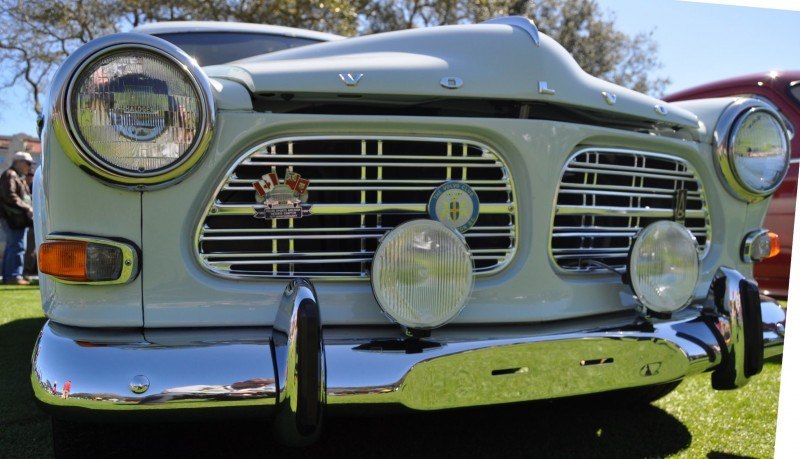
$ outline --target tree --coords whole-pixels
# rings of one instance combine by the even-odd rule
[[[504,15],[525,15],[534,19],[540,29],[561,43],[588,73],[639,91],[660,95],[669,80],[650,76],[661,67],[656,57],[658,48],[651,34],[626,35],[615,28],[613,15],[605,15],[594,0],[554,0],[534,3],[522,0],[182,0],[0,0],[0,58],[7,73],[0,75],[0,88],[18,85],[27,85],[37,114],[42,112],[42,97],[53,71],[63,59],[82,44],[104,34],[128,30],[143,23],[166,20],[213,20],[264,23],[304,28],[347,35],[383,32],[417,27],[478,22]]]
[[[368,0],[325,0],[88,0],[0,0],[0,59],[9,73],[0,76],[0,89],[22,84],[28,87],[37,114],[42,113],[42,98],[54,70],[69,54],[83,44],[101,35],[127,30],[143,23],[168,20],[211,20],[268,23],[345,34],[354,34],[357,21],[357,12]]]

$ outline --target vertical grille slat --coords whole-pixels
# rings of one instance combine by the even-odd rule
[[[703,257],[710,245],[711,225],[704,189],[696,172],[689,163],[682,159],[664,154],[611,148],[585,148],[573,154],[563,171],[557,195],[550,240],[550,255],[560,269],[570,272],[585,272],[604,271],[593,262],[600,262],[616,269],[625,269],[627,262],[627,255],[633,240],[640,229],[657,220],[674,220],[676,190],[686,190],[686,218],[684,224],[693,233]]]
[[[198,230],[197,239],[198,260],[211,272],[231,277],[281,278],[295,276],[338,279],[368,279],[372,256],[384,234],[405,221],[427,217],[427,201],[438,186],[450,180],[459,180],[473,187],[480,199],[480,216],[475,226],[464,234],[473,254],[476,274],[492,274],[508,264],[516,253],[517,221],[514,191],[508,167],[498,153],[482,144],[460,139],[435,139],[408,137],[315,136],[300,138],[277,139],[254,147],[238,159],[216,191]],[[260,205],[251,184],[267,173],[276,172],[281,179],[288,168],[310,180],[307,202],[302,205],[306,214],[301,218],[281,220],[259,220],[253,216]]]

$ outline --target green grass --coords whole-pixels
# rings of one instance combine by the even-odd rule
[[[82,455],[160,457],[165,455],[188,456],[334,456],[345,455],[357,457],[459,456],[648,457],[723,457],[729,455],[759,457],[772,457],[781,366],[779,358],[766,362],[763,374],[754,378],[744,389],[726,392],[712,391],[708,374],[689,378],[673,393],[651,406],[634,408],[597,406],[580,399],[554,403],[550,402],[452,411],[376,416],[349,415],[328,417],[321,439],[310,451],[299,452],[275,447],[265,422],[241,421],[222,423],[201,422],[177,424],[165,423],[137,425],[88,425],[77,430],[75,436],[91,447],[81,451]],[[50,422],[35,406],[30,386],[29,361],[33,344],[44,321],[37,288],[0,286],[0,453],[0,457],[47,457],[52,456]]]
[[[691,445],[676,456],[690,458],[717,453],[754,457],[772,457],[774,448],[781,366],[780,360],[772,358],[766,362],[763,372],[754,378],[743,388],[733,391],[715,391],[711,389],[710,376],[707,374],[689,378],[682,383],[679,389],[654,404],[668,412],[688,428],[692,435]]]
[[[38,410],[35,404],[30,385],[30,360],[33,344],[44,322],[38,288],[28,287],[0,286],[0,457],[46,457],[51,455],[50,423],[48,417]]]

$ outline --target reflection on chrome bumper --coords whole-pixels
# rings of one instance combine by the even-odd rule
[[[691,307],[669,320],[646,320],[632,313],[549,324],[506,326],[449,326],[435,331],[432,337],[423,340],[405,338],[396,327],[327,327],[323,336],[306,331],[319,326],[316,294],[309,282],[300,280],[290,283],[274,328],[137,331],[126,332],[79,329],[48,322],[42,331],[33,354],[32,382],[37,399],[53,411],[72,407],[107,410],[256,406],[266,415],[277,409],[279,419],[312,436],[323,407],[352,404],[389,404],[428,410],[553,398],[664,383],[709,370],[733,369],[731,384],[742,383],[736,336],[745,336],[735,318],[730,319],[722,301],[713,297],[708,305]],[[762,297],[758,303],[763,321],[760,346],[765,357],[782,353],[785,313],[775,302]],[[740,279],[729,269],[720,277],[736,280],[716,295],[733,304]],[[65,397],[63,393],[64,382],[70,381],[72,391]],[[747,302],[742,295],[733,310]]]

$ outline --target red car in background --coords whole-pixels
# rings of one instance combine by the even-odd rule
[[[788,294],[789,276],[794,222],[795,204],[797,196],[798,164],[800,160],[800,136],[795,134],[800,127],[800,71],[772,72],[742,76],[706,84],[678,92],[665,97],[665,101],[674,101],[715,97],[723,97],[745,95],[758,98],[771,104],[784,116],[787,125],[794,135],[791,141],[791,166],[784,182],[774,195],[763,226],[780,236],[781,253],[777,256],[755,265],[755,277],[763,293],[775,297],[785,298]]]

